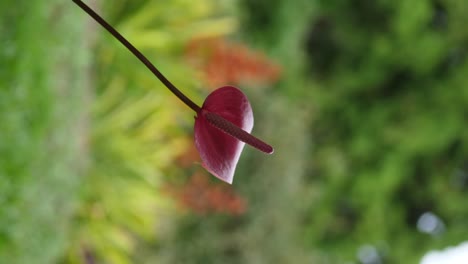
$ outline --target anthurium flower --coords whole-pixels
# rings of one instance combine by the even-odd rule
[[[126,47],[173,93],[188,106],[196,112],[195,125],[195,143],[201,157],[203,166],[211,173],[220,179],[228,183],[232,183],[236,166],[243,148],[246,143],[259,150],[269,154],[273,153],[273,148],[264,142],[250,134],[253,127],[253,114],[251,106],[246,96],[238,89],[232,86],[224,86],[213,91],[205,100],[201,108],[187,97],[168,80],[165,77],[147,58],[110,25],[87,5],[79,0],[72,0],[107,30]]]
[[[252,109],[246,96],[238,89],[232,86],[224,86],[212,92],[206,99],[201,110],[197,114],[195,121],[195,143],[203,162],[203,166],[211,173],[225,182],[232,183],[234,172],[245,142],[267,153],[272,153],[273,149],[268,145],[249,134],[252,130],[254,121]]]

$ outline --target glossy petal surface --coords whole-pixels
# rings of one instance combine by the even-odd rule
[[[206,99],[201,110],[197,115],[195,122],[195,143],[201,157],[204,167],[211,173],[220,179],[228,183],[232,183],[236,166],[245,143],[227,134],[209,123],[205,116],[209,112],[214,113],[220,116],[246,131],[250,133],[253,127],[253,113],[249,102],[246,96],[237,88],[230,86],[224,86],[213,91]]]

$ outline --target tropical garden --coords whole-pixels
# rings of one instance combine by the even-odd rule
[[[459,244],[468,239],[468,100],[468,2],[463,0],[386,1],[382,0],[254,0],[169,0],[89,0],[85,2],[98,12],[149,59],[176,86],[200,106],[211,92],[224,85],[238,86],[249,99],[256,120],[252,133],[276,148],[272,155],[266,155],[246,145],[240,157],[232,184],[225,183],[205,170],[194,142],[194,112],[180,101],[123,46],[71,1],[1,0],[0,8],[0,263],[116,263],[358,263],[365,264],[418,263],[426,252]]]

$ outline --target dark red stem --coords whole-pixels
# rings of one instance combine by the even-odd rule
[[[201,108],[191,100],[187,97],[168,80],[148,59],[126,39],[113,27],[109,24],[100,16],[93,10],[83,2],[79,0],[71,0],[75,3],[87,13],[101,25],[118,40],[140,60],[160,81],[175,95],[188,106],[196,112],[200,112]]]
[[[125,38],[114,28],[88,6],[80,0],[71,0],[75,3],[93,18],[126,47],[130,51],[177,97],[197,113],[201,113],[201,108],[187,97],[168,80],[148,59]],[[227,120],[216,114],[212,113],[207,113],[206,117],[209,123],[233,137],[254,147],[266,153],[272,154],[274,149],[269,145],[233,124]]]

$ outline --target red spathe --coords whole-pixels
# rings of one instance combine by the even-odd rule
[[[201,110],[196,116],[194,125],[195,143],[198,150],[204,167],[215,176],[228,183],[232,183],[236,166],[238,162],[245,143],[242,142],[234,137],[227,134],[209,123],[205,116],[207,112],[212,112],[222,117],[250,134],[254,125],[253,112],[251,106],[247,98],[241,90],[231,86],[224,86],[213,91],[206,99]]]

